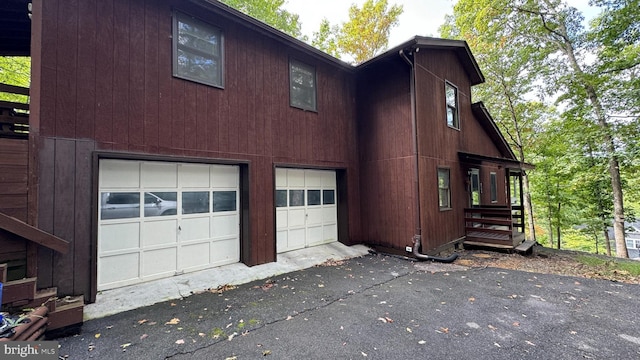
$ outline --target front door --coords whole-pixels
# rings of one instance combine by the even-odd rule
[[[470,207],[479,207],[481,203],[480,198],[481,200],[481,192],[480,173],[479,169],[475,168],[471,168],[469,171],[469,185],[470,203]]]

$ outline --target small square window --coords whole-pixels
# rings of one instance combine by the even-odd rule
[[[450,209],[451,207],[450,179],[450,170],[448,169],[438,168],[438,184],[439,206],[440,209]]]
[[[213,191],[213,212],[236,211],[237,207],[236,196],[236,191]]]
[[[287,207],[287,190],[276,190],[276,207]]]
[[[460,128],[459,122],[458,101],[458,91],[456,87],[449,83],[445,82],[446,111],[446,120],[448,126],[456,129]]]
[[[321,205],[321,191],[319,190],[307,190],[307,205],[312,206],[317,205]]]
[[[323,190],[323,205],[331,205],[335,204],[335,191],[333,190]]]
[[[304,206],[305,204],[305,191],[303,190],[289,190],[289,205],[290,207],[299,206]]]
[[[173,36],[173,76],[201,83],[218,87],[224,87],[223,76],[223,39],[222,32],[218,29],[206,23],[181,13],[174,13]]]
[[[314,67],[291,59],[289,65],[290,75],[290,106],[312,111],[317,111],[316,96],[316,72]]]

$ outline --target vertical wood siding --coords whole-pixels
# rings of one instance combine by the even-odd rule
[[[175,0],[46,0],[39,3],[42,8],[41,33],[34,35],[42,45],[41,51],[34,54],[40,78],[33,81],[36,91],[32,102],[39,103],[39,122],[33,130],[32,143],[38,145],[38,217],[39,227],[72,242],[71,253],[63,256],[44,249],[38,252],[39,287],[58,286],[61,294],[90,293],[90,258],[92,254],[91,221],[94,210],[91,205],[92,193],[91,153],[98,150],[157,155],[236,160],[248,164],[250,204],[250,244],[249,258],[242,260],[251,265],[275,261],[275,226],[273,196],[273,164],[326,168],[346,169],[349,187],[349,238],[340,241],[351,242],[360,240],[359,176],[355,113],[355,79],[353,73],[318,60],[188,2]],[[220,89],[172,77],[172,13],[174,9],[193,15],[223,31],[225,46],[225,87]],[[297,59],[317,68],[318,112],[310,112],[289,107],[289,58]]]
[[[360,150],[361,200],[362,223],[367,225],[361,230],[365,241],[376,245],[401,249],[412,244],[412,239],[416,229],[415,186],[415,160],[412,143],[412,124],[409,68],[398,56],[398,60],[373,67],[360,76],[358,86],[358,126]]]
[[[28,221],[28,214],[27,209],[28,205],[27,190],[28,166],[28,142],[24,140],[0,138],[0,212],[26,222]],[[22,260],[26,258],[26,243],[24,240],[14,236],[6,231],[0,230],[0,263],[12,260]]]
[[[467,180],[467,170],[471,167],[479,168],[483,185],[482,204],[490,204],[490,171],[496,171],[498,182],[498,204],[507,205],[504,193],[505,171],[496,166],[484,164],[462,164],[457,156],[460,151],[495,157],[503,157],[474,116],[471,110],[471,85],[468,77],[453,51],[429,50],[416,53],[416,82],[418,130],[420,159],[421,219],[423,249],[427,251],[464,236],[464,208],[469,206],[469,194]],[[445,80],[458,87],[460,130],[452,129],[446,125],[445,98]],[[437,172],[439,167],[450,169],[451,210],[439,210]]]

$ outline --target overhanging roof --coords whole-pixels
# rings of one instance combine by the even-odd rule
[[[514,159],[495,157],[487,156],[483,155],[464,152],[458,152],[458,155],[461,161],[469,163],[475,163],[488,162],[498,164],[503,166],[507,168],[518,169],[522,169],[526,170],[536,168],[532,165],[527,163],[523,163],[519,161]]]
[[[485,79],[466,41],[419,36],[416,36],[411,39],[357,66],[359,69],[368,67],[372,65],[385,60],[391,57],[397,57],[400,50],[413,51],[417,49],[437,49],[454,51],[468,75],[472,85],[483,83]]]

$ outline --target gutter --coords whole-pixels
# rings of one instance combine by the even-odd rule
[[[410,67],[410,81],[411,103],[412,130],[413,152],[415,159],[415,172],[414,179],[416,195],[416,229],[413,241],[412,254],[419,260],[425,260],[449,263],[453,262],[458,256],[457,252],[446,258],[444,258],[431,256],[420,253],[421,241],[421,218],[420,195],[419,168],[419,159],[418,140],[417,127],[416,104],[415,81],[415,64],[406,56],[404,49],[400,49],[398,54]],[[416,52],[419,50],[417,47]]]

